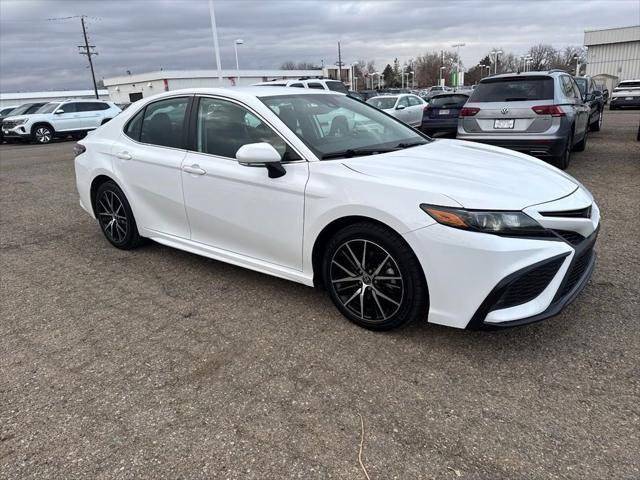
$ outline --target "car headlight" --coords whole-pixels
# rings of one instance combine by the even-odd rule
[[[420,208],[428,214],[438,223],[455,228],[471,231],[503,235],[544,236],[553,236],[548,231],[532,218],[520,211],[480,211],[457,208],[434,206],[421,203]]]
[[[25,123],[26,123],[27,119],[25,118],[23,119],[21,119],[12,121],[12,122],[14,125],[15,126],[21,125]]]

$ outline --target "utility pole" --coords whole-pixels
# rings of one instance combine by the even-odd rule
[[[217,72],[219,85],[220,87],[222,84],[222,75],[220,54],[215,16],[213,0],[209,0],[209,7],[210,19],[212,31],[212,35],[214,44],[214,48],[216,59]]]
[[[81,23],[83,32],[84,42],[84,46],[78,46],[79,50],[80,48],[79,54],[87,56],[91,72],[94,90],[96,100],[99,98],[92,59],[92,55],[99,55],[95,50],[95,45],[89,45],[88,40],[85,23],[85,17],[81,15]]]
[[[338,73],[339,71],[338,78],[341,82],[342,80],[342,69],[341,52],[341,48],[339,40],[338,42]]]

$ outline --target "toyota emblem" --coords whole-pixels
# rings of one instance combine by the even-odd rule
[[[503,114],[507,114],[509,111],[510,110],[506,107],[505,107],[501,109],[501,113]]]

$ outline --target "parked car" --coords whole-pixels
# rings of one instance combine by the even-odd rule
[[[311,286],[323,284],[339,311],[356,324],[378,331],[393,328],[415,319],[456,327],[501,327],[526,324],[554,315],[577,296],[591,275],[600,214],[594,199],[581,183],[529,156],[490,146],[445,139],[435,141],[367,104],[331,92],[302,89],[241,88],[237,89],[192,89],[164,93],[138,102],[76,145],[75,171],[80,204],[97,222],[108,242],[124,251],[139,246],[145,237],[176,248]],[[361,123],[377,127],[364,131],[325,132],[317,128],[317,115],[349,113]]]
[[[566,169],[569,164],[571,152],[585,150],[588,136],[589,106],[584,104],[580,91],[573,77],[562,71],[545,71],[541,72],[511,73],[484,78],[477,86],[460,114],[457,138],[485,143],[512,149],[544,159],[561,169]]]
[[[0,111],[0,119],[1,119],[9,115],[11,111],[15,110],[18,106],[19,105],[14,105],[12,106],[6,106],[1,108]]]
[[[86,132],[97,128],[116,116],[121,110],[114,103],[100,100],[66,100],[47,103],[31,115],[13,115],[5,119],[2,124],[2,131],[6,138],[18,138],[43,144],[48,143],[55,137],[63,137],[71,135],[76,137],[83,136]]]
[[[636,80],[626,80],[619,83],[612,93],[610,103],[610,110],[615,110],[619,108],[632,107],[636,108],[640,107],[640,79]]]
[[[423,111],[427,105],[425,101],[415,95],[405,94],[399,95],[388,95],[373,97],[367,100],[367,103],[404,122],[411,126],[420,127],[422,122]]]
[[[603,121],[604,99],[601,91],[597,87],[595,83],[591,77],[586,76],[582,77],[574,77],[582,95],[583,101],[590,109],[589,118],[589,127],[591,131],[598,131],[601,129]]]
[[[267,82],[261,82],[254,84],[254,86],[291,87],[304,88],[333,91],[347,95],[350,93],[343,82],[337,80],[313,78],[301,78],[296,80],[278,80]]]
[[[441,93],[431,98],[423,113],[421,129],[424,133],[430,135],[441,132],[456,135],[459,113],[469,99],[469,94],[457,92],[458,93]]]
[[[47,102],[29,102],[31,103],[26,103],[12,109],[8,114],[0,116],[0,127],[1,127],[5,119],[9,117],[9,116],[22,115],[24,116],[33,114]],[[0,128],[0,144],[5,140],[4,135],[4,128]]]

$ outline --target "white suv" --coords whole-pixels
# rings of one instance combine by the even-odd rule
[[[88,131],[95,129],[120,113],[121,109],[111,102],[96,100],[67,100],[47,103],[33,114],[22,116],[9,116],[2,121],[2,133],[5,138],[19,138],[43,144],[48,143],[55,137],[64,137],[69,135],[80,137]]]
[[[289,87],[306,88],[323,90],[327,90],[348,95],[349,91],[343,82],[336,80],[313,78],[309,79],[287,80],[276,80],[268,82],[261,82],[252,85],[257,86],[272,86]]]

